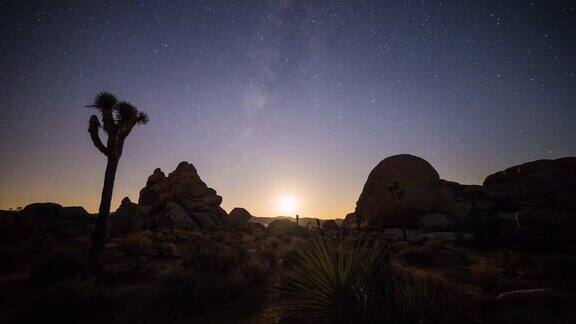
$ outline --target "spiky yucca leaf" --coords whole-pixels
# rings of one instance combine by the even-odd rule
[[[96,97],[92,105],[88,105],[88,107],[92,107],[96,108],[101,111],[107,110],[112,111],[116,106],[118,102],[117,98],[112,94],[104,91],[105,92],[100,92]]]
[[[131,104],[125,101],[123,101],[119,103],[118,104],[115,111],[116,112],[115,117],[117,122],[120,123],[136,122],[136,119],[138,115],[138,111],[136,107],[135,107]]]
[[[143,125],[145,125],[149,123],[149,117],[147,113],[143,112],[139,112],[136,119],[136,124]]]
[[[363,318],[369,304],[377,300],[377,289],[381,280],[390,274],[391,270],[387,250],[384,245],[375,243],[362,243],[355,245],[334,244],[330,241],[325,239],[319,239],[312,242],[310,246],[297,254],[293,263],[282,268],[280,272],[281,284],[277,288],[277,292],[280,302],[275,310],[283,316],[296,317],[321,318],[327,320],[352,321],[359,318]]]

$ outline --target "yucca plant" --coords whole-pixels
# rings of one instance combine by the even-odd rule
[[[292,257],[291,261],[281,267],[275,288],[276,300],[271,313],[282,318],[303,319],[334,323],[412,323],[420,321],[424,309],[431,304],[433,295],[427,285],[406,275],[401,275],[392,269],[388,247],[379,241],[370,242],[336,243],[324,238],[320,238],[311,242],[309,246]]]
[[[279,273],[280,280],[275,288],[277,293],[278,303],[275,307],[275,311],[282,317],[322,319],[326,321],[348,323],[365,321],[370,315],[373,305],[379,301],[378,292],[379,283],[389,276],[391,271],[388,252],[386,246],[382,244],[365,242],[354,245],[345,244],[341,242],[336,244],[326,239],[320,238],[315,240],[306,248],[295,255],[291,262],[282,266]]]
[[[125,101],[119,101],[113,94],[106,92],[101,92],[96,97],[93,103],[87,107],[96,108],[101,115],[102,120],[102,124],[96,114],[90,117],[88,130],[92,141],[95,147],[103,154],[107,157],[107,163],[100,205],[91,250],[94,255],[101,253],[105,248],[107,225],[117,167],[122,153],[125,140],[131,132],[135,125],[139,125],[148,124],[149,118],[147,114],[140,111],[131,104]],[[103,144],[99,134],[101,128],[107,136],[106,146]]]

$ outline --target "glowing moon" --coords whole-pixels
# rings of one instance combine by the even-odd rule
[[[289,196],[285,196],[280,198],[278,203],[280,211],[285,214],[291,214],[295,212],[297,204],[295,199]]]

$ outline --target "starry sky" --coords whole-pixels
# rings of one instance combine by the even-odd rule
[[[226,211],[241,205],[257,216],[279,216],[278,198],[293,197],[299,216],[342,217],[352,210],[369,172],[382,158],[399,153],[412,153],[430,161],[443,178],[464,183],[481,183],[488,174],[531,160],[576,155],[576,1],[86,1],[0,1],[0,209],[14,208],[38,201],[50,201],[97,210],[106,160],[92,145],[87,132],[87,121],[92,112],[86,107],[100,90],[108,90],[150,114],[151,124],[136,128],[127,140],[116,178],[113,210],[125,195],[137,201],[139,191],[156,166],[168,173],[183,159],[194,164],[203,180],[223,196]]]

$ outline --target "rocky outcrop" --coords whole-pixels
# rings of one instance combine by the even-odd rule
[[[528,289],[505,292],[497,296],[486,311],[488,318],[494,321],[505,323],[571,323],[576,317],[576,311],[573,307],[576,301],[574,294],[550,289]]]
[[[524,246],[532,244],[540,248],[549,246],[553,248],[576,246],[572,244],[576,239],[574,232],[576,221],[576,158],[572,157],[553,160],[540,160],[512,167],[488,176],[482,185],[465,185],[440,179],[439,175],[427,161],[411,155],[395,155],[382,160],[371,172],[358,200],[355,212],[347,215],[343,225],[354,228],[358,216],[363,226],[378,228],[404,227],[432,233],[421,239],[435,235],[444,236],[449,241],[453,240],[452,234],[433,234],[451,231],[465,231],[475,234],[476,239],[485,242],[506,242]],[[401,215],[398,211],[397,201],[390,190],[397,182],[398,192],[405,192],[400,201]]]
[[[221,208],[222,197],[217,194],[215,190],[209,187],[202,181],[193,165],[187,162],[181,162],[174,171],[167,176],[159,169],[154,170],[153,174],[148,179],[146,185],[140,192],[139,207],[152,206],[152,213],[147,217],[156,217],[161,216],[177,226],[187,228],[214,229],[230,227],[230,219],[225,210]]]
[[[145,220],[144,214],[142,213],[138,204],[134,203],[126,196],[121,202],[119,207],[110,217],[110,223],[111,231],[115,233],[122,234],[140,229],[144,226]]]
[[[452,191],[449,185],[441,181],[437,172],[426,160],[412,155],[404,154],[389,157],[381,161],[370,173],[357,203],[356,217],[359,213],[364,221],[371,227],[381,228],[385,227],[402,226],[417,227],[419,220],[422,216],[436,212],[450,213],[455,201]],[[401,200],[402,208],[402,218],[399,217],[394,198],[389,188],[397,183],[399,188],[404,193]]]
[[[278,219],[271,222],[266,229],[267,233],[274,235],[280,236],[287,235],[303,237],[309,236],[309,231],[305,228],[289,220],[285,219]]]
[[[249,222],[252,218],[252,216],[246,209],[237,207],[231,211],[229,215],[230,217],[230,222],[233,227],[237,229],[248,229],[249,225]]]
[[[419,224],[420,229],[425,232],[430,232],[445,231],[451,229],[453,226],[453,222],[448,219],[447,215],[440,213],[434,213],[425,216],[420,219]]]
[[[574,212],[576,209],[576,157],[567,157],[554,160],[539,160],[518,165],[496,173],[489,176],[484,180],[483,187],[489,191],[501,194],[515,209],[538,208],[544,208],[553,210],[559,212]]]
[[[322,229],[325,231],[336,231],[340,228],[339,227],[335,220],[331,219],[329,220],[327,220],[322,223]]]
[[[31,217],[38,218],[46,220],[60,220],[64,219],[73,221],[76,220],[83,221],[89,218],[88,212],[82,207],[75,206],[69,207],[64,207],[58,204],[54,203],[35,203],[28,205],[22,209],[20,213],[21,217]]]

